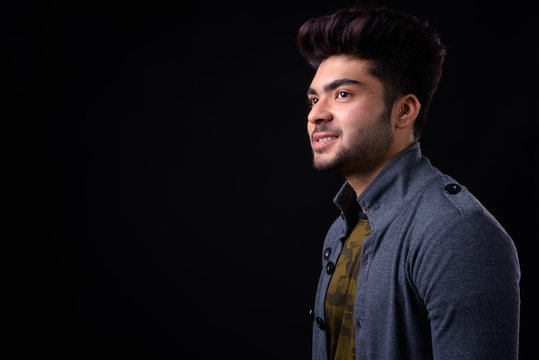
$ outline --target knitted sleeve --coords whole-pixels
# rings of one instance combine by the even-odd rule
[[[427,310],[430,323],[434,359],[518,359],[518,348],[520,298],[519,284],[520,272],[518,259],[515,247],[511,239],[499,224],[492,218],[482,213],[462,214],[438,234],[421,256],[421,260],[414,270],[415,284]]]

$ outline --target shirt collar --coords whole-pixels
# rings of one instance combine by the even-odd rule
[[[432,179],[432,175],[440,174],[437,170],[427,173],[431,176],[421,169],[427,167],[433,169],[428,160],[421,155],[420,143],[416,142],[396,155],[379,173],[358,198],[350,185],[346,182],[335,197],[334,202],[347,222],[354,221],[357,217],[358,204],[367,215],[373,229],[384,221],[392,217],[393,212],[398,211],[407,196],[419,190],[424,184]]]

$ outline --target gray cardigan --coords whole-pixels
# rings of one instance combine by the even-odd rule
[[[357,199],[351,187],[346,182],[334,200],[342,215],[333,223],[325,239],[322,254],[322,269],[313,311],[313,360],[327,359],[327,350],[324,313],[325,296],[330,278],[345,239],[353,227],[356,218],[350,214],[356,200],[368,216],[372,232],[364,241],[354,312],[357,359],[415,359],[517,359],[518,349],[520,296],[519,291],[520,271],[516,250],[512,240],[497,221],[464,187],[434,168],[422,154],[418,142],[396,156]]]

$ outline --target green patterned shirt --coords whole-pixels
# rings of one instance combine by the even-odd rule
[[[371,231],[368,219],[360,217],[357,224],[343,244],[343,248],[338,260],[327,291],[325,307],[329,355],[329,360],[346,360],[355,359],[356,350],[355,345],[354,318],[353,314],[363,243],[364,239]]]

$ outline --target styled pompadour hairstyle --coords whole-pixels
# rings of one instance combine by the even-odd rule
[[[298,44],[301,53],[308,63],[316,69],[323,60],[335,55],[344,55],[369,60],[369,71],[384,84],[386,105],[390,107],[399,96],[409,94],[416,95],[422,106],[414,125],[414,136],[419,139],[425,123],[428,110],[433,95],[436,91],[442,74],[442,67],[445,55],[445,49],[436,30],[427,21],[423,21],[414,16],[382,6],[368,5],[358,5],[350,8],[338,10],[333,14],[311,19],[301,26],[298,33]]]

